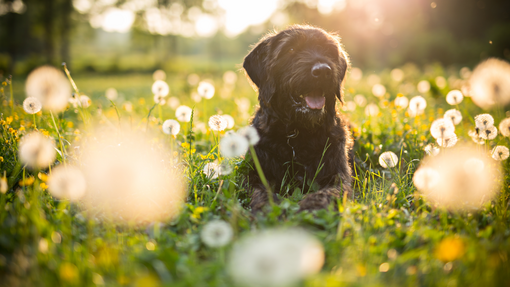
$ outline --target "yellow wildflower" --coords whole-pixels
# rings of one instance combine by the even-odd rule
[[[59,271],[60,278],[64,281],[71,282],[75,282],[78,278],[78,269],[74,264],[66,262],[65,262],[60,266]]]
[[[440,242],[436,248],[434,253],[435,257],[444,262],[449,262],[453,261],[462,257],[465,251],[465,245],[463,240],[457,237],[450,237],[444,239]]]
[[[44,182],[46,182],[48,179],[48,175],[47,175],[44,173],[39,172],[38,174],[38,178]]]
[[[48,187],[48,185],[47,184],[43,182],[44,183],[40,183],[40,186],[42,190],[46,190]]]
[[[144,98],[139,98],[139,104],[141,105],[145,105],[146,102]]]
[[[4,158],[0,156],[0,162],[3,162],[4,160]]]
[[[46,130],[41,129],[39,130],[43,135],[48,136],[49,136],[49,132]]]
[[[20,186],[29,186],[33,184],[34,180],[35,180],[33,176],[30,176],[30,177],[20,180],[19,183]]]
[[[67,123],[67,127],[69,128],[73,128],[74,127],[74,123],[70,121],[68,122]]]
[[[6,124],[8,124],[12,123],[13,119],[13,117],[11,116],[9,117],[7,117],[6,120]]]
[[[80,130],[78,129],[77,128],[74,132],[75,135],[79,135],[80,134]]]

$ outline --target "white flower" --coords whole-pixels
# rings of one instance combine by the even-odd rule
[[[485,130],[485,129],[489,128],[494,125],[494,118],[489,114],[482,114],[475,116],[474,120],[475,120],[476,127],[481,130]]]
[[[510,118],[505,118],[507,119],[502,120],[499,125],[499,129],[501,134],[505,137],[510,137]]]
[[[88,108],[91,104],[91,100],[88,96],[84,95],[82,95],[79,97],[79,101],[82,107],[84,108]]]
[[[377,84],[372,87],[372,92],[375,96],[380,98],[384,96],[386,93],[386,89],[383,85],[379,84]]]
[[[154,102],[157,104],[162,105],[166,104],[166,101],[164,96],[160,95],[154,95]]]
[[[379,107],[375,104],[373,103],[369,103],[365,108],[365,115],[370,116],[377,116],[379,113]]]
[[[223,75],[223,81],[228,85],[235,85],[235,84],[237,80],[237,74],[235,72],[231,71],[226,71]]]
[[[37,113],[41,110],[42,106],[41,102],[36,98],[34,97],[28,97],[24,100],[23,105],[23,107],[26,113],[27,112],[29,114],[33,114]]]
[[[68,199],[72,201],[76,201],[82,198],[86,191],[86,182],[81,170],[73,166],[68,166],[60,165],[51,171],[48,181],[48,188],[52,195],[57,198],[62,199]]]
[[[400,69],[396,68],[397,69],[393,69],[390,73],[392,79],[397,82],[401,82],[403,80],[404,76],[404,72]]]
[[[194,86],[198,84],[200,80],[200,79],[199,75],[198,75],[194,73],[189,75],[188,74],[187,81],[190,86]]]
[[[209,247],[216,248],[222,247],[230,243],[233,237],[233,230],[230,224],[222,220],[214,220],[207,223],[203,228],[200,234],[203,243]]]
[[[39,168],[47,168],[55,159],[56,155],[55,144],[52,138],[45,137],[42,133],[34,131],[24,136],[21,140],[19,146],[19,151],[20,161],[25,164],[29,167],[34,169]]]
[[[446,147],[447,148],[452,147],[457,143],[458,139],[455,133],[447,137],[439,138],[436,139],[437,144],[442,147]]]
[[[257,131],[255,127],[251,126],[247,126],[247,127],[242,128],[237,131],[238,134],[246,138],[250,146],[251,145],[256,145],[260,139],[260,138]]]
[[[235,121],[233,117],[227,114],[225,114],[221,116],[223,116],[223,117],[227,122],[227,127],[225,128],[229,129],[232,129],[234,127],[235,123]]]
[[[429,145],[425,146],[424,151],[428,154],[426,155],[434,156],[440,153],[440,149],[432,144],[427,144]]]
[[[133,111],[133,105],[132,103],[128,101],[129,102],[126,102],[122,105],[123,109],[130,113]]]
[[[367,104],[367,100],[366,99],[363,95],[359,94],[355,96],[354,97],[354,101],[358,106],[363,107]]]
[[[464,97],[461,91],[457,90],[452,90],[447,94],[446,99],[447,103],[451,105],[456,105],[462,102],[462,101]]]
[[[219,165],[215,162],[209,162],[211,163],[206,163],[204,166],[203,171],[206,176],[212,178],[210,179],[214,179],[218,177],[219,173]]]
[[[50,111],[57,112],[63,111],[67,106],[68,100],[71,96],[71,86],[62,71],[50,66],[42,66],[31,72],[28,77],[26,83],[26,92],[29,97],[37,98],[41,103],[43,108]]]
[[[208,124],[212,131],[224,131],[228,124],[226,119],[223,116],[219,115],[215,115],[210,117]]]
[[[419,82],[417,86],[417,90],[421,93],[426,93],[430,90],[430,86],[431,87],[429,82],[425,80],[423,80]]]
[[[173,109],[177,109],[175,108],[179,107],[180,103],[179,99],[176,97],[169,97],[167,103],[168,101],[168,106],[169,106]]]
[[[230,158],[240,156],[246,153],[249,147],[248,140],[243,136],[236,134],[230,134],[222,138],[220,142],[220,151],[225,157]]]
[[[116,89],[114,88],[108,88],[106,91],[105,95],[107,99],[112,100],[110,101],[115,101],[118,97],[118,93]]]
[[[180,130],[180,124],[176,120],[170,119],[164,122],[162,126],[162,129],[165,134],[169,134],[174,135],[174,136],[178,134]]]
[[[192,110],[190,107],[184,105],[180,105],[176,110],[176,113],[175,113],[177,120],[181,121],[182,122],[188,122],[191,120]]]
[[[152,93],[159,96],[164,97],[168,96],[168,95],[170,91],[169,87],[167,83],[161,80],[157,80],[153,83],[152,88]]]
[[[489,140],[493,140],[497,135],[497,128],[494,126],[492,126],[488,128],[483,130],[480,130],[480,136],[482,139]]]
[[[446,111],[444,115],[444,119],[451,120],[454,125],[458,125],[462,120],[462,116],[461,112],[455,109],[451,109],[447,111]]]
[[[408,98],[404,96],[400,96],[396,97],[394,102],[396,107],[403,109],[404,109],[408,106],[409,102]]]
[[[390,151],[386,151],[381,154],[379,158],[379,163],[382,167],[386,168],[390,168],[395,167],[398,163],[398,156],[394,153]]]
[[[492,158],[499,161],[506,160],[509,156],[510,153],[508,148],[505,146],[496,146],[492,151]]]
[[[505,106],[510,103],[510,64],[505,61],[493,58],[491,58],[478,65],[473,72],[469,80],[470,92],[473,102],[480,107],[484,109],[488,109],[497,106]]]
[[[324,262],[324,250],[321,243],[304,231],[297,229],[291,229],[287,230],[269,230],[262,232],[256,233],[244,238],[235,244],[230,255],[228,266],[229,273],[237,285],[258,287],[287,286],[292,286],[300,280],[310,275],[317,273],[321,269]]]
[[[202,97],[206,99],[210,99],[214,96],[215,90],[214,86],[210,83],[205,81],[201,81],[197,89],[198,94]]]
[[[164,81],[166,78],[166,74],[163,70],[159,69],[157,70],[153,73],[153,78],[155,81],[159,80]]]
[[[432,136],[436,139],[440,139],[447,138],[451,137],[454,133],[455,131],[455,127],[452,121],[448,119],[442,118],[434,121],[431,126],[430,131]]]
[[[447,83],[446,79],[444,77],[440,76],[439,76],[435,78],[435,82],[437,86],[441,89],[444,89],[446,87]]]
[[[426,108],[427,104],[425,99],[421,96],[416,96],[412,98],[409,103],[409,109],[415,113],[419,114],[422,111]]]

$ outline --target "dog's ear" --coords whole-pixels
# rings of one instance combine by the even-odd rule
[[[269,36],[257,44],[248,55],[244,58],[243,67],[251,80],[257,87],[259,91],[259,101],[268,106],[271,99],[275,91],[275,87],[273,79],[269,75],[269,69],[270,45],[271,41],[274,36]]]
[[[336,94],[337,97],[342,104],[342,106],[345,102],[344,101],[344,83],[347,70],[350,66],[348,56],[345,51],[344,52],[339,43],[339,60],[340,62],[339,69],[338,90]]]

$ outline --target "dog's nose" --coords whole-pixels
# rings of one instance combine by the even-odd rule
[[[328,65],[324,63],[317,63],[312,67],[311,72],[313,77],[318,78],[329,77],[331,74],[331,67]]]

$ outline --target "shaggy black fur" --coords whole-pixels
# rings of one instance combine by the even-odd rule
[[[299,204],[302,210],[314,210],[328,207],[331,201],[335,201],[343,193],[352,193],[351,169],[349,165],[349,152],[352,148],[352,141],[347,122],[338,113],[336,107],[336,97],[343,103],[343,82],[349,63],[347,55],[342,48],[338,37],[314,27],[294,25],[276,34],[266,35],[244,59],[243,67],[251,80],[258,87],[260,107],[257,111],[252,122],[261,137],[255,149],[265,175],[275,193],[281,192],[280,187],[290,182],[307,190],[312,181],[319,186],[319,190],[305,196]],[[252,211],[261,210],[268,201],[268,194],[255,170],[251,170],[249,176],[253,192],[251,204]]]

